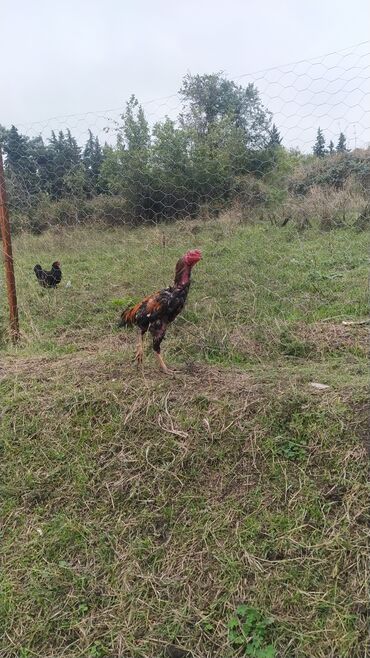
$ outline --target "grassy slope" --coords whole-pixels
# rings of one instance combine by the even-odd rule
[[[1,657],[158,657],[170,641],[189,649],[198,657],[226,658],[238,654],[230,644],[227,627],[237,605],[244,602],[275,620],[273,625],[251,634],[276,647],[280,657],[361,658],[366,654],[365,532],[366,474],[364,449],[366,385],[365,329],[342,327],[341,320],[366,314],[367,236],[344,230],[323,234],[266,227],[241,227],[226,221],[200,228],[195,223],[157,229],[100,232],[86,230],[17,238],[15,247],[23,338],[21,348],[3,347],[3,362],[0,368],[2,473],[0,483],[3,526],[0,613]],[[172,379],[157,373],[152,355],[147,358],[144,373],[137,373],[132,364],[134,334],[115,330],[119,299],[127,302],[168,283],[177,255],[187,247],[202,247],[205,260],[196,268],[187,310],[170,330],[163,349],[166,359],[180,370]],[[36,260],[45,265],[58,256],[73,286],[50,292],[39,289],[30,272]],[[317,394],[309,384],[312,380],[329,384],[329,390]]]

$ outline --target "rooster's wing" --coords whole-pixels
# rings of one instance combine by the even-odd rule
[[[186,298],[187,291],[170,287],[157,292],[148,296],[131,308],[124,311],[121,317],[124,324],[129,325],[135,324],[142,329],[146,329],[152,324],[161,321],[167,324],[173,321],[183,308]]]

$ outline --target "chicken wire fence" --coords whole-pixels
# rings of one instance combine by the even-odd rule
[[[132,96],[118,108],[53,118],[32,123],[0,127],[9,215],[14,245],[14,261],[23,340],[37,339],[52,329],[62,340],[79,341],[89,330],[89,322],[105,327],[114,323],[121,307],[153,291],[147,288],[149,279],[153,289],[170,283],[176,259],[188,248],[202,248],[206,259],[218,255],[227,266],[234,267],[234,281],[250,288],[251,301],[248,313],[251,320],[257,311],[255,282],[246,276],[235,255],[238,249],[238,227],[250,223],[288,231],[294,226],[301,234],[304,249],[304,228],[327,230],[348,226],[365,229],[370,219],[369,193],[370,177],[369,41],[339,52],[254,73],[232,76],[221,73],[207,75],[185,74],[179,92],[168,97],[145,102]],[[48,271],[54,261],[61,261],[62,279],[53,292],[41,289],[33,268],[38,263]],[[0,324],[4,342],[8,336],[4,275],[0,278],[2,302]],[[257,285],[273,294],[270,276]],[[258,258],[270,258],[270,248],[258,254]],[[216,300],[212,300],[210,315],[218,313]],[[63,317],[63,329],[57,329],[57,318]],[[216,268],[206,275],[220,276]],[[228,254],[227,239],[234,245]],[[190,310],[186,321],[193,322]]]

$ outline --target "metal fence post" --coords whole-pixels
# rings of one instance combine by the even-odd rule
[[[16,343],[19,338],[19,324],[14,267],[9,219],[3,161],[1,147],[0,148],[0,230],[1,234],[4,260],[7,291],[10,315],[10,330],[12,342]]]

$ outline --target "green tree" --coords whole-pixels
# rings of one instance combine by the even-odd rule
[[[346,146],[346,138],[343,132],[340,132],[339,138],[338,141],[336,148],[336,151],[339,153],[344,153],[348,151],[347,147]]]
[[[71,132],[68,128],[65,139],[64,148],[65,156],[67,164],[72,168],[80,164],[81,158],[81,149],[78,145],[76,139],[72,136]]]
[[[148,124],[142,107],[134,95],[132,95],[126,105],[126,109],[122,116],[123,124],[120,132],[120,136],[129,152],[141,152],[141,154],[146,154],[150,144],[150,136]]]
[[[327,151],[326,152],[325,143],[325,138],[322,131],[320,127],[319,126],[317,133],[316,141],[313,150],[314,155],[318,157],[324,157]]]
[[[101,194],[104,190],[101,179],[101,169],[104,157],[102,148],[99,141],[98,137],[94,137],[92,132],[89,128],[89,136],[84,149],[82,159],[83,165],[85,169],[86,183],[86,190],[87,196],[91,198],[96,194]]]
[[[8,132],[6,128],[0,124],[0,147],[3,147],[4,143],[6,139],[7,135]]]
[[[103,160],[100,173],[100,180],[102,185],[110,195],[119,195],[124,193],[125,187],[125,165],[124,160],[125,152],[123,148],[114,148],[108,144],[103,147]]]
[[[54,131],[52,132],[46,155],[47,162],[46,166],[48,173],[48,191],[53,199],[59,199],[65,196],[71,196],[71,187],[70,183],[72,172],[78,170],[81,163],[81,150],[71,133],[68,129],[65,133],[60,130],[57,137]]]
[[[235,139],[235,128],[229,132],[225,128],[225,120],[212,128],[204,139],[193,139],[189,149],[191,164],[191,172],[190,183],[194,194],[199,203],[208,203],[218,208],[222,207],[226,199],[230,198],[233,187],[233,182],[236,170],[243,171],[246,165],[246,152],[240,140]]]
[[[27,138],[20,134],[15,126],[13,124],[9,130],[5,130],[3,137],[3,146],[6,156],[6,168],[11,170],[16,173],[23,174],[23,169],[28,157]]]
[[[151,164],[155,173],[155,177],[160,177],[163,181],[167,181],[180,186],[185,184],[189,176],[189,170],[190,164],[188,151],[189,143],[189,134],[184,130],[177,128],[174,121],[166,117],[164,121],[155,124],[153,130],[153,142],[151,150]]]
[[[277,147],[281,145],[282,139],[278,130],[275,124],[275,122],[272,126],[270,133],[270,138],[268,144],[268,148],[273,148]]]
[[[180,127],[189,135],[188,152],[191,165],[191,183],[193,191],[200,203],[208,202],[219,208],[231,197],[235,188],[235,177],[244,175],[259,169],[263,166],[267,168],[271,167],[271,153],[265,153],[271,138],[271,115],[262,103],[257,90],[253,83],[243,87],[227,79],[220,73],[203,75],[185,75],[180,92],[183,102],[183,111],[179,118]],[[278,137],[275,127],[274,138]]]
[[[252,148],[261,148],[266,146],[269,140],[271,115],[261,102],[258,91],[252,83],[243,87],[223,77],[221,73],[198,75],[193,76],[189,74],[184,77],[182,86],[179,93],[184,103],[184,112],[180,117],[181,125],[192,128],[200,136],[207,135],[213,127],[226,118],[230,119],[228,125],[240,129],[245,147]]]
[[[192,214],[194,206],[194,187],[192,179],[193,171],[189,155],[190,141],[189,131],[177,126],[174,121],[166,117],[164,121],[156,123],[152,132],[152,143],[150,151],[150,176],[153,183],[151,193],[151,211],[154,217],[173,217],[185,214]]]
[[[40,192],[40,184],[34,141],[21,134],[13,124],[9,130],[3,128],[1,135],[2,145],[5,155],[5,173],[8,179],[10,203],[15,207],[30,206],[36,202],[38,193]]]
[[[102,177],[106,182],[108,189],[113,193],[123,195],[126,199],[132,215],[147,218],[147,211],[150,206],[150,196],[151,192],[149,163],[151,142],[149,128],[143,109],[135,97],[131,96],[121,117],[123,123],[116,128],[117,142],[115,149],[107,149],[102,167]]]
[[[332,140],[331,139],[329,143],[328,150],[329,154],[332,155],[334,153],[335,149],[334,144]]]
[[[86,171],[82,163],[80,163],[69,169],[64,175],[63,178],[63,196],[71,196],[76,199],[83,199],[85,196],[86,188],[87,184],[86,179]]]

